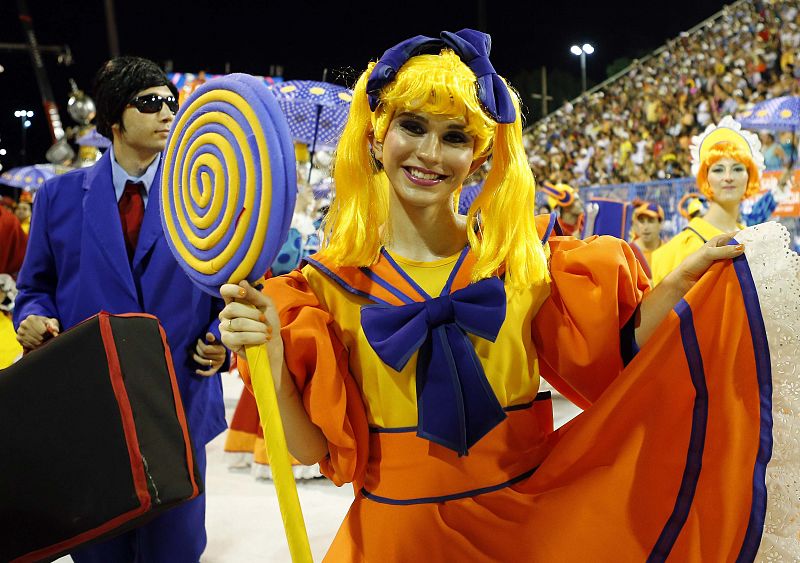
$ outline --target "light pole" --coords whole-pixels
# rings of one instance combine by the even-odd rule
[[[34,112],[30,110],[16,110],[14,116],[20,118],[21,130],[21,150],[20,148],[21,165],[26,165],[26,133],[31,124],[30,118],[33,118]]]
[[[570,52],[576,56],[580,56],[582,84],[582,93],[585,93],[587,88],[586,79],[586,55],[591,55],[594,51],[593,45],[586,43],[581,47],[574,45],[570,48]]]

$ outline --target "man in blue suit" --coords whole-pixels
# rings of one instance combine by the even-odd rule
[[[161,157],[177,108],[177,89],[154,62],[139,58],[123,57],[111,60],[98,71],[95,83],[98,131],[112,140],[112,147],[92,168],[77,170],[48,181],[37,194],[27,254],[19,276],[14,318],[19,342],[29,351],[39,346],[45,340],[103,310],[113,313],[143,312],[156,316],[165,329],[201,472],[205,474],[205,445],[226,428],[221,381],[218,372],[227,361],[226,349],[221,345],[217,316],[224,303],[196,288],[171,255],[161,224],[159,186]],[[75,562],[132,562],[197,563],[206,545],[205,520],[205,499],[203,495],[163,514],[146,525],[108,541],[72,553]]]

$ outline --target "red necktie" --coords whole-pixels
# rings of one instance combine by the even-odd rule
[[[137,245],[141,225],[144,214],[144,203],[142,193],[143,183],[139,182],[136,183],[128,181],[118,204],[123,233],[129,258],[131,262]]]

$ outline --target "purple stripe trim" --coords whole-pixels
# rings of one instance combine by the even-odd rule
[[[393,505],[412,505],[419,504],[438,503],[472,497],[497,491],[512,485],[529,477],[537,470],[537,466],[503,483],[497,485],[480,488],[453,494],[433,497],[424,497],[409,499],[394,499],[375,495],[362,488],[360,493],[365,497],[376,502]]]
[[[447,281],[440,294],[440,296],[446,295],[450,293],[452,285],[457,273],[460,269],[469,251],[470,247],[468,245],[465,246],[460,255],[449,276]]]
[[[542,391],[537,394],[533,401],[530,401],[522,404],[509,406],[503,408],[504,412],[509,412],[528,409],[532,407],[534,403],[540,401],[551,400],[551,391]],[[417,426],[408,426],[406,427],[370,427],[369,430],[372,433],[396,433],[417,432]]]
[[[549,391],[538,392],[533,401],[530,401],[522,404],[516,405],[507,406],[502,409],[506,412],[509,412],[521,410],[525,410],[531,408],[535,402],[551,400],[551,392]]]
[[[406,427],[370,427],[369,429],[370,433],[388,433],[392,434],[399,433],[408,433],[417,431],[417,426],[408,426]]]
[[[770,356],[766,332],[755,285],[748,263],[743,254],[733,260],[734,267],[741,289],[753,344],[760,398],[760,421],[759,444],[753,475],[753,498],[748,525],[743,543],[737,558],[737,563],[750,562],[755,559],[763,533],[766,512],[767,494],[765,479],[766,468],[771,457],[773,444],[772,433],[773,422],[772,413],[772,378]],[[738,244],[734,239],[729,244]]]
[[[542,238],[542,245],[544,246],[548,241],[553,231],[556,224],[557,219],[557,215],[555,212],[551,212],[548,226],[544,235]]]
[[[549,400],[551,400],[551,391],[542,391],[537,394],[533,401],[530,401],[522,404],[509,406],[502,408],[506,412],[530,409],[535,402]],[[409,426],[407,427],[370,427],[369,430],[372,433],[396,433],[417,432],[417,426]]]
[[[669,555],[687,519],[693,500],[701,470],[708,415],[708,395],[702,358],[693,322],[692,310],[683,298],[674,308],[680,319],[680,330],[685,354],[696,395],[693,408],[692,421],[687,458],[680,487],[673,510],[647,560],[650,563],[665,561]]]
[[[362,266],[361,270],[364,275],[369,279],[382,287],[406,304],[414,303],[415,301],[411,298],[407,296],[398,289],[368,268]]]
[[[532,407],[535,401],[529,401],[529,402],[517,405],[508,406],[503,408],[503,412],[510,412],[522,410],[526,410]],[[541,400],[537,398],[536,400]]]
[[[425,301],[433,298],[425,292],[396,262],[390,255],[386,249],[382,246],[381,253],[384,257],[400,276],[404,278],[419,294]]]
[[[333,281],[337,283],[348,292],[355,295],[366,298],[376,303],[387,305],[391,305],[391,304],[381,299],[362,291],[352,287],[340,277],[334,273],[324,265],[312,258],[306,257],[304,261],[328,277]]]

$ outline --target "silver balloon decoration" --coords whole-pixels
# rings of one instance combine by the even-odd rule
[[[96,114],[96,106],[92,98],[79,89],[74,80],[70,79],[71,94],[67,104],[68,112],[72,119],[79,124],[77,128],[73,128],[71,136],[79,146],[78,159],[72,164],[77,167],[86,167],[91,166],[102,156],[97,146],[107,146],[111,143],[100,145],[95,142],[85,142],[87,138],[95,136],[103,139],[95,130],[94,126],[90,125]]]
[[[85,126],[89,124],[96,114],[96,107],[94,102],[91,98],[78,88],[74,80],[70,79],[72,88],[72,92],[68,102],[68,114],[78,123]]]

